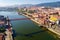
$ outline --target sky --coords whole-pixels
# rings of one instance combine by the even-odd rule
[[[60,1],[60,0],[0,0],[0,7],[9,6],[13,5],[17,5],[28,4],[37,4],[49,2],[53,2]]]

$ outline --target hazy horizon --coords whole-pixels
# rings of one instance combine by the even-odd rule
[[[53,2],[60,1],[60,0],[32,0],[34,1],[30,0],[0,0],[0,7],[10,6],[14,5],[18,5],[27,4],[34,4],[32,5],[43,3]]]

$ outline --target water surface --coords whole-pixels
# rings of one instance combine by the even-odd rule
[[[45,30],[44,30],[40,27],[36,25],[38,24],[36,24],[30,20],[18,20],[14,21],[11,21],[11,23],[13,27],[13,28],[16,32],[16,35],[15,40],[57,40],[57,38],[56,38]],[[10,19],[17,18],[27,18],[24,16],[20,15],[19,16],[17,12],[6,12],[2,11],[1,10],[0,15],[9,16]]]

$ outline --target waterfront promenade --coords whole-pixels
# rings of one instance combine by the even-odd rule
[[[13,35],[12,26],[11,28],[12,24],[11,26],[8,16],[7,19],[7,21],[6,26],[7,24],[5,34],[6,34],[5,39],[6,40],[13,40],[12,33]]]
[[[50,31],[54,33],[60,38],[60,28],[58,27],[54,28],[56,29],[46,26],[47,25],[43,25],[39,22],[35,20],[29,16],[28,15],[30,14],[27,13],[25,14],[21,14],[29,18],[31,19],[29,20],[31,20],[39,25],[40,25],[46,28]],[[27,14],[27,15],[26,16],[26,14]]]

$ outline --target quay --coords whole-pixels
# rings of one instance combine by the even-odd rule
[[[46,27],[48,26],[43,25],[39,22],[35,20],[29,16],[29,13],[23,14],[22,12],[22,15],[28,17],[26,18],[31,18],[29,19],[36,23],[40,26],[44,26],[42,27],[46,28],[53,33],[57,35],[58,38],[60,38],[60,28],[58,26],[56,29],[50,28]]]
[[[5,17],[0,15],[0,40],[13,40],[13,35],[12,37],[13,32],[12,29],[12,25],[11,25],[8,17]]]

